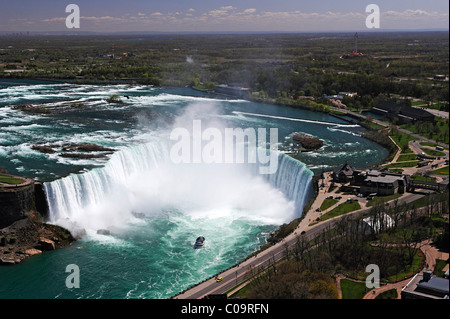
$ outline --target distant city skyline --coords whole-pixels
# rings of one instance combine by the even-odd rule
[[[77,4],[80,9],[80,28],[69,30],[83,32],[233,32],[295,32],[360,31],[367,30],[365,23],[367,17],[366,6],[372,3],[379,6],[381,14],[380,30],[407,30],[448,29],[449,19],[449,4],[447,0],[433,0],[423,1],[413,0],[405,1],[369,0],[368,2],[352,0],[333,1],[329,0],[316,1],[286,0],[271,1],[263,0],[168,0],[164,1],[142,0],[110,1],[98,0],[93,1],[81,0],[60,1],[54,0],[44,0],[34,1],[20,0],[10,1],[0,0],[0,32],[51,32],[68,31],[65,22],[68,15],[65,11],[67,4]]]

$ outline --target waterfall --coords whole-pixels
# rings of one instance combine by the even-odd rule
[[[105,165],[80,174],[75,174],[44,184],[49,208],[49,222],[61,225],[75,233],[77,228],[99,229],[123,224],[136,213],[148,215],[171,207],[196,216],[209,216],[219,209],[236,209],[248,212],[245,217],[250,216],[259,220],[266,220],[270,223],[282,223],[300,217],[303,207],[312,196],[312,172],[302,163],[282,153],[278,153],[278,171],[273,175],[258,175],[255,164],[253,169],[249,169],[248,165],[230,164],[216,166],[209,164],[191,164],[185,165],[173,164],[170,160],[170,144],[165,141],[157,140],[147,143],[128,147],[115,153]]]
[[[296,217],[301,217],[304,206],[308,203],[314,194],[312,183],[313,172],[308,169],[305,164],[281,152],[278,157],[278,169],[276,173],[277,174],[265,175],[272,186],[280,190],[287,198],[295,203],[295,211]]]

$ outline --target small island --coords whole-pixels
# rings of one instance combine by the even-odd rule
[[[57,153],[56,149],[60,149],[58,156],[68,158],[88,159],[97,158],[103,158],[113,153],[115,150],[111,148],[100,146],[95,144],[85,143],[67,143],[61,146],[59,145],[33,145],[31,149],[38,151],[42,153],[49,154]],[[91,153],[95,152],[95,154]]]
[[[296,142],[301,145],[300,151],[311,151],[319,149],[323,146],[323,141],[310,135],[302,133],[296,132],[292,134],[294,142]]]

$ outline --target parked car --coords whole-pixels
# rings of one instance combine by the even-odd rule
[[[339,196],[335,197],[336,200],[338,200],[342,199],[342,196]]]
[[[333,197],[334,196],[330,195],[325,198],[327,199],[333,199]]]

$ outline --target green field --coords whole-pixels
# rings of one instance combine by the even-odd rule
[[[409,150],[409,145],[408,147],[409,141],[415,140],[415,138],[402,132],[394,129],[390,135],[392,138],[396,143],[402,150],[402,153],[411,153],[405,150]]]
[[[413,161],[417,159],[417,156],[414,154],[402,154],[398,157],[397,162]]]
[[[436,180],[435,178],[427,176],[417,175],[412,175],[411,178],[413,180],[429,182],[435,182]]]
[[[361,208],[361,207],[358,201],[354,201],[350,202],[345,202],[341,204],[329,212],[321,216],[321,220],[325,220],[338,216],[357,210]]]
[[[445,153],[440,151],[434,150],[424,148],[422,149],[421,150],[428,155],[436,157],[444,157],[446,154]]]
[[[375,298],[376,299],[396,299],[398,298],[398,294],[396,289],[394,288],[389,290],[388,290],[382,293]]]
[[[393,168],[410,167],[415,167],[418,163],[418,161],[408,161],[406,162],[398,162],[391,164],[390,164],[385,167],[389,168]]]
[[[342,294],[342,299],[362,299],[367,293],[369,291],[366,286],[365,283],[359,282],[355,282],[351,280],[345,279],[341,279],[340,282]]]
[[[369,200],[366,206],[368,207],[375,206],[376,206],[376,204],[387,202],[393,200],[402,196],[402,194],[392,194],[394,195],[384,196],[377,196],[371,200]]]
[[[339,201],[335,199],[325,199],[320,207],[321,210],[323,211],[334,205]]]
[[[0,183],[11,184],[20,184],[24,182],[25,180],[21,178],[17,178],[10,175],[4,174],[0,174]]]
[[[449,142],[449,120],[443,118],[435,117],[434,123],[418,121],[414,123],[409,123],[401,125],[401,127],[409,131],[420,135],[438,142],[442,142],[448,144]]]
[[[446,167],[443,167],[434,171],[432,171],[432,174],[441,175],[449,175],[449,166],[444,166]]]

